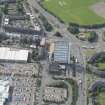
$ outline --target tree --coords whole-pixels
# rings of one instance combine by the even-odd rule
[[[79,32],[79,27],[75,26],[70,26],[69,24],[68,31],[73,34],[78,34]]]
[[[2,9],[2,11],[4,14],[8,14],[8,4],[6,3]]]
[[[5,33],[0,33],[0,42],[5,40],[9,39],[9,35],[8,37]]]
[[[44,26],[46,31],[51,32],[53,29],[52,25],[51,25],[45,17],[45,15],[44,17],[41,13],[39,17],[43,23],[43,27]]]
[[[53,35],[59,37],[63,37],[61,33],[59,32],[57,32]]]
[[[20,12],[23,13],[23,5],[21,0],[18,0],[17,3],[17,9],[20,14]]]
[[[37,48],[33,50],[32,53],[32,58],[34,61],[38,60],[39,56],[38,51],[39,53],[38,48]]]

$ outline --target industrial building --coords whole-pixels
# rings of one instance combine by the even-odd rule
[[[27,62],[28,58],[28,52],[30,51],[26,50],[19,49],[4,47],[0,47],[0,61],[12,61],[16,62],[14,61],[19,62]]]
[[[56,42],[52,44],[50,50],[51,50],[50,53],[50,58],[52,53],[52,60],[55,62],[62,64],[70,64],[70,52],[71,48],[70,50],[71,44],[72,43],[65,41],[56,41]],[[52,46],[53,46],[53,47],[52,48]]]
[[[5,100],[9,98],[9,90],[10,88],[9,81],[0,80],[0,105],[5,105],[3,104],[7,101]]]

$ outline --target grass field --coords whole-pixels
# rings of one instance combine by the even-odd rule
[[[101,105],[105,105],[105,92],[102,93],[102,91],[96,98],[97,100],[100,104]]]
[[[42,3],[44,7],[45,8],[49,10],[49,11],[53,13],[57,16],[61,18],[65,23],[73,22],[78,23],[83,25],[94,24],[104,23],[105,21],[105,19],[95,14],[90,8],[90,6],[91,6],[96,3],[101,1],[105,1],[103,0],[43,0]]]
[[[105,63],[98,63],[98,68],[104,71],[105,71]]]

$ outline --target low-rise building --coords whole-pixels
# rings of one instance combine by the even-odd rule
[[[46,87],[44,91],[44,101],[53,102],[58,103],[65,102],[65,101],[67,98],[67,89],[63,88],[53,87]]]
[[[28,58],[28,52],[30,51],[27,50],[19,49],[4,47],[0,47],[0,61],[8,61],[21,62],[27,62]]]

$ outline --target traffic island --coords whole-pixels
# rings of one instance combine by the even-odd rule
[[[88,71],[93,72],[93,73],[102,77],[105,77],[105,52],[102,52],[98,53],[91,57],[92,58],[88,61],[87,70]]]

